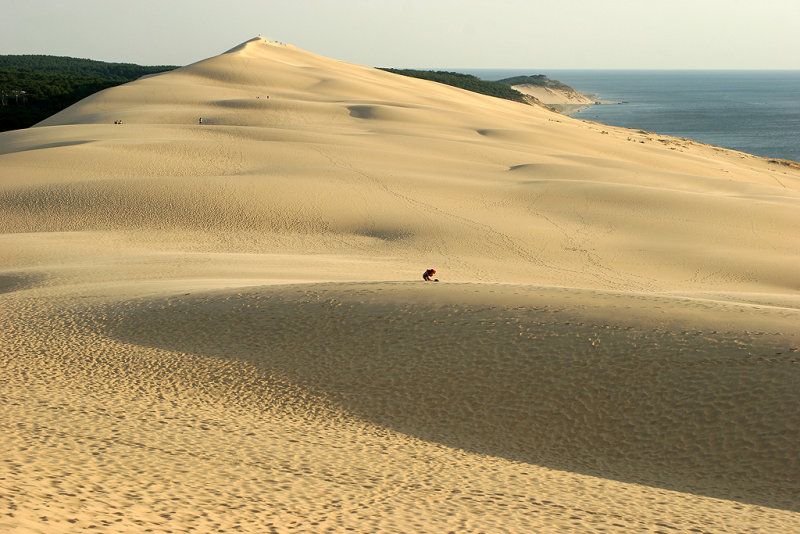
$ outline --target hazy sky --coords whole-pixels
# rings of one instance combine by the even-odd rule
[[[800,69],[800,0],[286,0],[0,0],[0,54],[47,54],[154,65],[191,63],[220,53],[258,35],[285,42],[328,57],[373,66],[436,68],[646,69]]]

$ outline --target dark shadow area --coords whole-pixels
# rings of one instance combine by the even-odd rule
[[[27,289],[38,286],[47,279],[47,276],[41,273],[31,273],[19,272],[11,273],[7,272],[0,274],[0,294],[12,292]]]
[[[366,290],[344,292],[333,285],[298,286],[281,289],[280,296],[267,288],[130,303],[106,310],[105,335],[131,343],[216,358],[242,360],[263,369],[265,377],[276,371],[323,400],[346,409],[355,416],[419,438],[474,452],[581,474],[800,512],[800,473],[798,360],[775,338],[696,330],[679,332],[614,322],[598,323],[571,312],[548,307],[504,308],[474,302],[469,306],[431,302],[403,302],[403,283],[364,294]],[[400,288],[390,303],[373,294],[394,292]]]
[[[368,105],[353,105],[347,107],[348,110],[351,117],[362,119],[369,119],[373,118],[374,114],[374,106]]]

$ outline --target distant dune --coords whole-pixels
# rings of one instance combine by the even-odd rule
[[[99,92],[31,128],[0,133],[0,392],[4,408],[0,421],[0,530],[12,532],[145,531],[356,532],[796,532],[800,530],[800,255],[800,169],[757,157],[681,139],[577,120],[542,109],[320,56],[256,38],[208,60]],[[422,282],[422,271],[433,267],[440,283]]]
[[[580,93],[569,87],[564,88],[540,86],[529,84],[521,84],[519,85],[513,85],[512,88],[522,93],[533,97],[544,105],[552,110],[569,115],[575,113],[596,103],[594,99],[584,94]]]

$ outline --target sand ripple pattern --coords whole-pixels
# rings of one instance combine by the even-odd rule
[[[734,320],[726,331],[696,312],[705,309],[714,317],[745,314],[747,323],[794,324],[797,311],[758,308],[709,303],[692,307],[694,329],[679,324],[661,325],[633,319],[642,308],[673,310],[675,298],[642,298],[509,286],[466,284],[456,290],[411,283],[281,286],[118,302],[94,298],[33,298],[14,291],[3,296],[2,363],[2,446],[7,452],[0,481],[5,530],[78,532],[93,526],[105,532],[237,530],[259,532],[421,531],[598,532],[790,532],[800,524],[797,508],[797,340],[790,331],[746,331]],[[571,307],[572,298],[599,306]],[[598,310],[616,310],[612,317],[598,317]]]

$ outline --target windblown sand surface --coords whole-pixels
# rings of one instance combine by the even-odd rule
[[[215,58],[96,94],[31,129],[0,134],[0,531],[9,532],[410,532],[798,532],[800,515],[800,170],[694,142],[574,120],[540,109],[333,60],[255,39]],[[441,283],[423,283],[421,273],[434,266]]]

